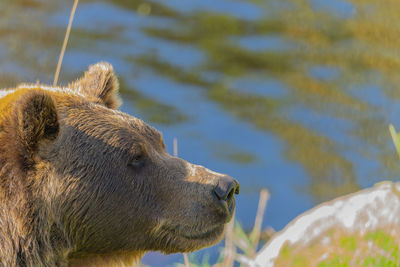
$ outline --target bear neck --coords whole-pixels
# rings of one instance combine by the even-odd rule
[[[9,157],[0,148],[0,238],[0,266],[68,266],[67,259],[67,255],[70,247],[58,225],[49,218],[53,217],[48,205],[41,199],[40,195],[35,195],[36,188],[41,185],[37,185],[31,180],[27,178],[33,174],[27,174],[16,168],[14,163],[10,161]],[[2,137],[0,133],[0,145],[2,142]],[[54,248],[58,249],[56,252]]]

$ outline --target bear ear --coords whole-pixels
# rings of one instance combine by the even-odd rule
[[[101,100],[104,104],[106,106],[113,109],[117,109],[121,103],[120,99],[118,95],[119,87],[118,81],[114,73],[113,68],[110,63],[104,62],[99,62],[99,63],[89,66],[89,68],[84,74],[84,76],[73,83],[69,86],[78,90],[85,95],[91,97],[95,97]]]
[[[39,90],[32,90],[22,95],[20,99],[16,102],[13,123],[19,145],[18,146],[19,154],[23,156],[25,160],[29,158],[32,159],[34,153],[36,152],[39,142],[45,140],[52,140],[57,137],[59,130],[59,125],[57,111],[51,96],[46,92]]]

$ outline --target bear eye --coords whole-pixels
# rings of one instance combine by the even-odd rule
[[[139,155],[136,155],[132,158],[128,164],[128,165],[133,167],[137,167],[141,165],[142,165],[143,161],[144,158],[142,154],[137,154]]]

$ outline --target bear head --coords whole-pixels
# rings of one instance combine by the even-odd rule
[[[2,178],[0,185],[1,198],[21,211],[14,216],[19,220],[25,236],[31,236],[29,246],[38,250],[36,258],[41,257],[58,264],[62,262],[72,265],[88,265],[96,262],[129,261],[142,255],[147,251],[156,250],[166,253],[188,252],[214,244],[222,238],[224,227],[231,219],[235,206],[234,195],[239,193],[239,183],[232,178],[167,154],[161,133],[139,119],[119,111],[118,82],[110,64],[102,62],[91,66],[83,77],[63,88],[34,85],[22,85],[6,93],[0,101],[0,143],[5,145],[0,150],[0,162],[10,165],[8,178]],[[18,197],[12,194],[15,188],[24,191]],[[22,252],[28,262],[28,252]],[[19,202],[24,203],[24,208],[18,207]]]

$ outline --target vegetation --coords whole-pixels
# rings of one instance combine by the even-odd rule
[[[331,229],[328,236],[323,237],[328,241],[315,240],[315,243],[303,247],[286,245],[282,248],[280,255],[276,261],[276,266],[310,267],[314,267],[363,266],[378,266],[382,267],[399,266],[400,262],[399,237],[395,227],[392,229],[379,229],[373,232],[369,232],[364,234],[350,234],[337,229]]]

